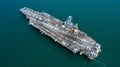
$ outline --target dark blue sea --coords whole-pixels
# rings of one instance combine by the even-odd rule
[[[120,67],[120,1],[118,0],[1,0],[0,3],[0,67]],[[69,15],[73,16],[73,20],[72,21],[73,23],[77,23],[79,27],[79,29],[86,33],[93,38],[99,43],[100,43],[102,47],[102,51],[98,57],[99,58],[93,59],[95,60],[90,60],[84,56],[80,56],[79,54],[74,54],[65,48],[61,46],[57,43],[47,36],[40,34],[40,32],[34,28],[28,25],[28,21],[22,13],[20,13],[19,9],[24,7],[28,7],[37,11],[42,12],[40,11],[46,12],[59,19],[63,21],[65,21]]]

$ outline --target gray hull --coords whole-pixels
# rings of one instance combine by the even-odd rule
[[[60,19],[55,18],[49,14],[44,12],[37,12],[29,8],[25,7],[19,10],[21,11],[21,12],[26,15],[26,18],[29,19],[29,25],[30,25],[40,30],[41,32],[50,37],[55,41],[59,43],[63,46],[67,48],[74,53],[80,52],[80,55],[85,54],[89,59],[93,59],[97,57],[99,53],[100,51],[101,53],[101,48],[100,44],[96,43],[91,37],[87,36],[88,35],[78,29],[77,25],[74,25],[71,21],[72,17],[70,15],[68,18],[65,22],[58,20]]]

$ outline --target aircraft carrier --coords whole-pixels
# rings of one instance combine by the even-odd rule
[[[38,12],[26,7],[22,8],[19,10],[25,15],[28,20],[29,18],[29,25],[30,25],[40,30],[40,32],[41,32],[50,37],[56,42],[61,43],[59,44],[67,48],[74,53],[78,53],[79,52],[81,56],[83,54],[87,56],[89,59],[93,59],[97,57],[101,51],[101,47],[99,43],[95,43],[97,42],[94,40],[86,34],[80,30],[79,31],[78,26],[77,24],[73,24],[71,20],[72,20],[72,16],[69,16],[67,20],[63,22],[63,21],[60,20],[45,12]]]

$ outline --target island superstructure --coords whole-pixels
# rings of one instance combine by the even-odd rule
[[[63,46],[67,48],[74,53],[78,53],[79,51],[80,55],[84,54],[85,55],[90,59],[92,59],[96,58],[99,54],[100,51],[101,53],[101,47],[99,43],[95,43],[97,42],[94,40],[86,34],[78,29],[78,28],[77,24],[73,24],[71,20],[72,20],[72,16],[69,16],[67,20],[65,21],[64,22],[56,18],[45,12],[38,12],[26,7],[22,8],[20,10],[25,16],[26,14],[26,18],[29,19],[29,25],[30,25],[40,30],[40,32],[41,32],[50,37],[56,42],[60,43]]]

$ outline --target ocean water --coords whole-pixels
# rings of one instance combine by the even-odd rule
[[[67,0],[19,0],[21,1],[15,0],[3,0],[1,1],[0,2],[0,67],[115,67],[120,67],[120,1],[118,0]],[[56,43],[50,38],[47,36],[40,34],[40,32],[34,28],[28,25],[28,21],[23,14],[20,13],[19,9],[25,7],[25,6],[33,9],[40,12],[42,11],[46,12],[59,19],[63,21],[65,21],[69,15],[73,16],[73,20],[71,20],[75,23],[78,23],[79,29],[86,33],[100,43],[102,47],[102,51],[98,57],[99,58],[93,59],[95,60],[90,60],[84,56],[80,56],[79,54],[74,54],[65,48]]]

